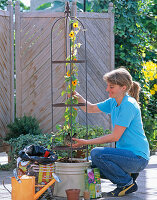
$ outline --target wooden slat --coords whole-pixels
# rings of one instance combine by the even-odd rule
[[[22,13],[21,19],[22,18],[31,18],[29,17],[34,18],[55,18],[64,17],[65,16],[63,12],[53,12],[49,11],[51,12],[36,11],[37,12],[28,12]]]
[[[100,19],[108,19],[109,18],[110,20],[110,15],[107,13],[95,13],[85,12],[82,12],[78,13],[78,18],[81,18],[79,19],[83,21],[82,17],[83,18],[86,18],[91,19],[89,18]]]
[[[0,10],[0,16],[9,17],[10,16],[10,12],[6,11],[4,11]]]
[[[22,116],[22,92],[21,83],[22,79],[21,75],[21,71],[20,67],[21,69],[20,48],[21,48],[20,39],[21,35],[20,34],[21,27],[20,18],[21,17],[20,12],[20,8],[19,3],[17,0],[15,7],[15,33],[16,31],[15,38],[15,49],[16,61],[15,59],[16,65],[16,115],[17,117]]]

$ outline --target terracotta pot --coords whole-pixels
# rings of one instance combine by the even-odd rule
[[[84,200],[90,200],[90,192],[86,190],[85,192],[84,190]]]
[[[80,189],[68,189],[67,191],[66,189],[67,199],[68,200],[79,200]]]

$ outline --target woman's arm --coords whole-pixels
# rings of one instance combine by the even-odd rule
[[[98,113],[103,112],[98,108],[97,104],[93,104],[87,101],[87,111],[89,113]],[[77,98],[78,102],[81,103],[85,103],[86,104],[86,101],[80,94],[75,91],[76,92],[72,95],[76,98]],[[85,104],[85,106],[80,106],[81,109],[85,112],[86,112],[86,106]]]
[[[126,127],[121,126],[117,125],[115,125],[115,127],[112,133],[111,134],[96,138],[88,140],[82,139],[72,138],[73,140],[77,142],[78,143],[71,145],[75,148],[76,147],[85,146],[83,145],[88,145],[101,144],[115,142],[119,140],[124,132],[126,128]]]

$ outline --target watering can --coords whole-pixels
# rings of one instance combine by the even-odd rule
[[[35,192],[35,177],[33,176],[26,176],[20,177],[16,176],[15,170],[14,173],[15,177],[13,177],[11,178],[12,190],[12,200],[35,200],[39,198],[51,185],[55,183],[55,181],[60,182],[61,182],[60,178],[54,173],[52,173],[54,179],[53,179],[48,183],[45,185],[37,185],[37,187],[41,187],[43,188],[36,193]]]

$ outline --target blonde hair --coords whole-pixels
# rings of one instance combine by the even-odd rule
[[[139,83],[135,81],[134,82],[133,80],[132,85],[129,91],[128,90],[128,94],[136,99],[139,104],[139,95],[141,88]]]
[[[132,80],[132,76],[131,75],[125,68],[121,67],[120,68],[113,70],[110,72],[106,73],[103,77],[103,79],[107,82],[109,82],[116,85],[122,86],[126,86],[126,93],[127,91],[129,95],[137,100],[138,103],[139,99],[140,85],[138,82]]]

